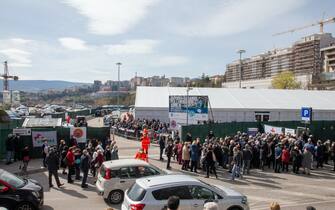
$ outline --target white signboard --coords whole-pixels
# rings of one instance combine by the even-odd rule
[[[32,135],[33,147],[41,147],[46,140],[48,141],[48,145],[51,146],[56,146],[57,144],[57,132],[55,131],[32,131]]]
[[[282,127],[278,127],[269,125],[264,125],[264,129],[265,133],[280,134],[282,134]]]
[[[77,143],[86,143],[87,139],[87,128],[85,127],[71,127],[70,130],[70,136],[73,136],[77,141]]]
[[[176,124],[197,124],[199,120],[200,121],[207,121],[208,119],[208,96],[191,96],[180,95],[176,96],[169,96],[169,114],[170,124],[172,121],[172,124],[171,129],[172,129],[177,126],[173,123],[176,122]]]
[[[286,136],[288,134],[294,135],[295,133],[295,129],[287,128],[285,128],[285,132]]]
[[[13,130],[13,134],[15,134],[21,136],[30,136],[31,134],[31,129],[29,128],[16,128],[14,129]]]

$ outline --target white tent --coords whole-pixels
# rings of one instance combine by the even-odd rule
[[[250,122],[255,121],[255,115],[259,114],[264,115],[269,115],[269,121],[301,121],[300,113],[301,107],[313,107],[313,120],[335,120],[335,91],[318,91],[296,90],[255,89],[237,89],[215,88],[193,88],[189,91],[189,95],[201,95],[208,96],[211,110],[209,110],[213,115],[215,121],[224,122],[230,122],[234,121],[241,122],[246,121]],[[168,117],[169,95],[186,95],[186,87],[137,87],[135,105],[135,118],[159,119],[165,122],[169,121]]]

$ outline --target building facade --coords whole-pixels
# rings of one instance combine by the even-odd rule
[[[301,83],[303,88],[307,88],[320,73],[324,71],[322,66],[324,57],[322,55],[322,49],[330,46],[335,43],[335,39],[329,32],[324,34],[316,34],[304,37],[300,40],[294,43],[291,47],[280,49],[275,49],[259,55],[248,58],[242,60],[242,68],[240,68],[240,61],[235,61],[227,65],[226,72],[226,82],[221,85],[224,87],[230,88],[235,87],[239,87],[239,83],[241,78],[241,88],[271,88],[271,81],[274,76],[283,71],[292,71],[296,77]],[[332,55],[332,50],[325,50],[326,55]]]

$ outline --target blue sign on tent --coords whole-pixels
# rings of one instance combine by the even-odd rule
[[[302,107],[301,110],[301,117],[302,121],[311,121],[312,117],[312,108],[310,107]]]

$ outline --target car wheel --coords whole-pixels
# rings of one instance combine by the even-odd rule
[[[124,192],[120,190],[115,190],[111,191],[108,197],[108,201],[112,204],[119,204],[123,201],[124,197]]]
[[[35,208],[31,203],[27,202],[21,202],[23,203],[19,203],[16,207],[15,210],[35,210]]]

